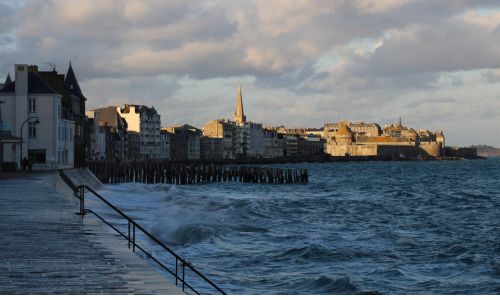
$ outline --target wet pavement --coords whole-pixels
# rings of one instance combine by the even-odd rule
[[[182,294],[181,290],[173,284],[173,278],[165,278],[145,261],[131,252],[127,246],[127,241],[119,238],[103,224],[89,217],[82,221],[81,217],[75,214],[79,208],[77,199],[68,194],[55,190],[54,183],[58,175],[54,173],[36,173],[20,176],[7,176],[0,180],[0,294]]]

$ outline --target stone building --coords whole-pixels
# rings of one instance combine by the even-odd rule
[[[379,125],[375,123],[366,123],[362,122],[358,123],[353,123],[347,122],[350,131],[354,132],[358,136],[364,135],[365,136],[373,137],[381,135],[382,131]],[[340,129],[341,125],[346,122],[341,121],[337,123],[326,123],[323,128],[323,136],[327,135],[328,132],[334,132]]]
[[[202,132],[204,137],[216,139],[221,139],[222,146],[220,147],[213,148],[214,152],[216,149],[222,153],[215,153],[211,154],[206,152],[208,148],[204,147],[205,151],[204,156],[208,157],[210,156],[217,157],[221,157],[225,159],[235,159],[234,147],[233,145],[235,141],[235,132],[237,127],[236,123],[228,120],[214,120],[207,123],[203,126]],[[214,142],[209,142],[206,139],[205,143],[216,143]]]
[[[402,125],[401,120],[396,124],[386,125],[383,131],[374,128],[381,128],[376,124],[370,124],[370,126],[358,126],[365,123],[355,123],[356,130],[352,130],[350,121],[342,121],[338,123],[325,124],[324,131],[324,135],[327,140],[326,149],[326,153],[333,156],[371,156],[394,157],[422,157],[431,156],[435,157],[443,155],[444,139],[442,132],[434,134],[427,130],[422,130],[418,132],[411,128],[408,128]],[[377,136],[374,132],[378,132]]]

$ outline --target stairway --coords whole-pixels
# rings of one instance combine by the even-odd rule
[[[75,186],[81,185],[85,185],[93,189],[94,190],[98,190],[103,188],[103,185],[88,168],[80,168],[76,169],[66,170],[63,171],[71,181],[72,181]]]

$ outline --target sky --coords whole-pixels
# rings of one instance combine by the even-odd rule
[[[500,146],[500,0],[272,0],[166,1],[144,0],[0,0],[0,80],[13,73],[15,63],[36,64],[44,71],[54,64],[60,73],[65,73],[71,61],[90,109],[127,103],[153,106],[160,112],[164,126],[187,123],[200,127],[209,120],[233,117],[238,83],[242,86],[245,113],[248,120],[271,126],[304,127],[322,127],[324,123],[341,120],[375,122],[382,125],[396,122],[401,115],[404,124],[417,129],[443,130],[448,144],[462,146],[481,144]]]

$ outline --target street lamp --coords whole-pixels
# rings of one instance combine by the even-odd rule
[[[23,128],[26,123],[27,122],[32,119],[36,119],[35,124],[40,124],[38,117],[29,117],[22,123],[21,128],[21,138],[20,155],[20,166],[22,165],[23,147],[22,149],[23,143]]]

